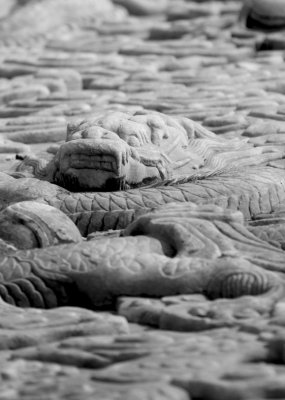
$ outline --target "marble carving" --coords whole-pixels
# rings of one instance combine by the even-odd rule
[[[281,0],[216,1],[138,0],[70,1],[6,0],[0,10],[0,391],[0,400],[36,399],[169,400],[248,400],[285,398],[284,344],[285,340],[285,142],[284,35],[285,7]]]

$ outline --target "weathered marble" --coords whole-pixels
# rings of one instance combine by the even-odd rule
[[[284,154],[285,73],[284,64],[284,3],[278,0],[229,1],[145,0],[64,1],[54,0],[2,0],[0,14],[0,218],[0,384],[0,399],[75,399],[168,400],[275,399],[284,397],[284,329],[285,325],[284,276],[285,159]],[[122,155],[116,171],[101,171],[108,166],[108,145],[113,153]],[[56,180],[44,175],[51,160],[57,160]],[[117,178],[117,185],[105,185],[111,173]],[[69,175],[80,177],[74,185]],[[71,157],[76,166],[71,175]],[[85,157],[90,152],[96,154],[95,158]]]
[[[18,349],[24,347],[35,346],[41,344],[45,344],[70,337],[84,337],[90,335],[98,335],[125,334],[129,332],[128,324],[123,317],[115,316],[105,313],[98,313],[74,307],[61,307],[50,310],[42,310],[33,308],[23,309],[12,307],[2,301],[0,305],[2,319],[0,332],[1,342],[0,351],[5,351],[9,349]],[[37,296],[38,304],[43,306],[50,294],[47,288],[46,293],[42,293],[43,297]],[[30,281],[34,286],[39,288],[41,284],[35,279]],[[23,308],[28,305],[22,303]]]
[[[268,313],[276,301],[283,296],[283,284],[279,277],[284,271],[284,252],[257,238],[244,227],[242,213],[225,211],[217,207],[170,204],[139,217],[122,232],[121,237],[98,237],[90,241],[69,245],[61,245],[13,253],[2,257],[1,264],[2,280],[2,295],[4,300],[14,305],[43,307],[43,303],[39,302],[36,295],[38,290],[45,300],[45,290],[50,291],[51,297],[47,299],[46,307],[82,304],[91,307],[112,306],[117,297],[123,295],[136,296],[143,295],[158,297],[180,294],[202,293],[211,299],[230,298],[257,294],[257,300],[249,300],[248,306],[252,307],[261,313]],[[33,285],[34,276],[41,282],[42,288]],[[228,310],[229,315],[235,314],[235,307],[241,307],[234,302],[232,311]],[[15,287],[15,296],[10,294],[9,287]],[[218,303],[216,309],[222,309],[222,304]]]
[[[29,398],[41,396],[42,400],[50,400],[56,396],[57,399],[75,398],[79,397],[84,400],[90,400],[95,397],[105,400],[131,400],[135,397],[141,400],[189,400],[187,392],[180,388],[165,382],[137,382],[133,385],[123,384],[110,384],[105,382],[95,381],[91,372],[74,367],[61,366],[55,363],[38,362],[22,360],[16,360],[2,363],[1,370],[3,376],[2,391],[0,395],[1,400],[8,399],[15,400],[21,398]]]
[[[19,201],[30,200],[38,200],[58,208],[71,217],[78,226],[84,236],[96,230],[122,229],[133,219],[135,214],[141,210],[157,207],[174,201],[180,203],[190,202],[198,204],[214,204],[234,210],[240,210],[247,219],[254,218],[261,213],[271,213],[285,201],[285,185],[283,169],[268,167],[251,167],[219,174],[216,176],[201,180],[196,180],[176,185],[169,185],[112,192],[93,192],[73,193],[53,184],[33,178],[25,178],[10,182],[0,184],[0,209]],[[254,163],[255,159],[249,158],[249,162]]]
[[[67,216],[53,207],[37,202],[18,202],[4,209],[0,215],[0,238],[17,247],[18,249],[41,248],[64,243],[81,242],[82,239],[80,233],[76,227]]]

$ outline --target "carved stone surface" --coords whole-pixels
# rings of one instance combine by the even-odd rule
[[[82,240],[80,233],[76,227],[65,214],[48,205],[35,202],[28,202],[18,202],[4,209],[0,215],[0,235],[2,239],[20,249],[26,249],[40,247],[46,247],[63,243],[78,242]]]
[[[9,349],[15,349],[49,343],[69,337],[76,337],[78,336],[82,338],[89,335],[96,335],[125,334],[129,332],[128,324],[124,318],[104,313],[98,313],[74,307],[63,307],[50,310],[30,309],[20,309],[10,306],[5,303],[1,302],[1,314],[2,318],[1,327],[1,346],[0,344],[1,351]],[[42,300],[45,301],[49,294],[47,293],[42,293]],[[48,304],[40,304],[44,307]],[[17,295],[14,289],[14,295]]]
[[[123,190],[153,184],[169,184],[174,185],[218,176],[224,173],[235,175],[238,168],[253,166],[280,159],[285,155],[285,150],[277,146],[254,147],[241,140],[223,140],[200,125],[186,118],[173,118],[160,113],[147,113],[139,111],[132,115],[125,114],[120,112],[107,114],[96,119],[83,121],[76,124],[70,124],[67,128],[67,135],[66,142],[59,147],[54,159],[48,162],[27,157],[20,165],[16,167],[16,173],[32,169],[34,177],[50,181],[73,191],[98,190],[102,191]]]
[[[34,303],[37,290],[44,296],[45,289],[52,293],[46,306],[74,304],[82,297],[93,307],[112,304],[118,295],[145,295],[157,297],[179,294],[204,293],[211,299],[223,297],[235,298],[244,295],[261,295],[272,292],[273,297],[269,295],[268,300],[270,305],[273,298],[278,299],[283,294],[283,287],[277,274],[284,271],[284,252],[255,237],[243,225],[242,213],[225,211],[217,207],[205,206],[170,204],[138,218],[122,233],[122,237],[103,237],[75,244],[52,246],[46,248],[15,252],[2,258],[0,266],[3,278],[3,298],[12,304],[40,306]],[[267,296],[259,300],[260,308],[267,307]],[[9,292],[10,285],[15,286],[16,297]],[[39,279],[39,283],[35,284],[33,279]],[[44,287],[41,292],[40,285]]]
[[[0,400],[36,399],[169,400],[252,400],[285,398],[284,338],[285,334],[285,224],[285,137],[284,2],[280,0],[229,1],[147,0],[14,0],[2,0],[0,11]]]

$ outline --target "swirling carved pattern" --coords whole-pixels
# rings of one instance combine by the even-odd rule
[[[268,399],[285,398],[284,361],[284,241],[282,205],[285,201],[284,156],[284,33],[269,31],[284,26],[284,0],[248,0],[242,9],[239,1],[106,0],[102,2],[91,0],[1,0],[0,16],[0,362],[1,400],[58,399],[189,400]],[[107,187],[109,192],[80,191],[80,180],[68,166],[81,169],[83,181],[92,176],[101,190]],[[56,211],[49,220],[41,210],[55,207]],[[110,169],[117,172],[110,182],[103,182]],[[89,151],[76,157],[79,146]],[[47,181],[67,186],[70,191]],[[95,173],[90,166],[104,171]],[[22,201],[33,201],[24,207]]]

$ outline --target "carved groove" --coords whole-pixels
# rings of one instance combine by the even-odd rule
[[[233,298],[245,295],[259,295],[265,293],[269,289],[269,285],[268,280],[263,274],[243,273],[237,273],[227,276],[223,281],[221,287],[221,297],[226,298]]]

